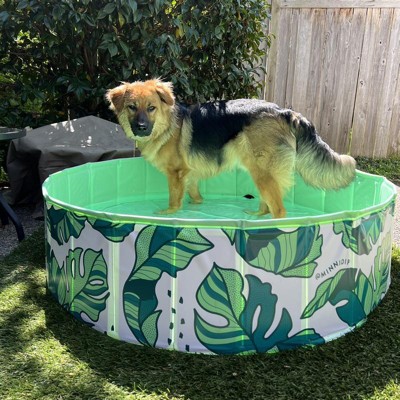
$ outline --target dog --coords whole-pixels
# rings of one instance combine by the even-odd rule
[[[312,123],[300,114],[289,109],[283,109],[273,103],[255,99],[246,99],[210,102],[187,107],[176,103],[172,83],[156,79],[122,84],[106,92],[106,99],[114,112],[127,137],[135,140],[142,156],[168,177],[169,205],[161,214],[171,214],[181,209],[186,189],[192,203],[199,204],[203,200],[198,188],[199,180],[211,177],[238,165],[249,172],[259,192],[260,198],[259,209],[250,213],[259,216],[271,213],[273,218],[285,218],[286,212],[283,202],[284,195],[293,184],[294,171],[298,172],[307,183],[317,188],[337,190],[350,184],[355,177],[356,161],[350,156],[337,154],[321,139]]]

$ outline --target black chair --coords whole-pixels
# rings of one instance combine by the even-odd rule
[[[6,226],[9,222],[10,218],[15,227],[17,235],[19,241],[22,241],[25,237],[23,227],[18,217],[8,203],[4,197],[0,190],[0,219],[2,224]],[[0,127],[0,141],[8,141],[22,137],[26,135],[26,130],[24,129],[21,130],[3,127]]]

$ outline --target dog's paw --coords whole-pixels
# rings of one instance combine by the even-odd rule
[[[244,210],[245,213],[252,216],[257,216],[257,217],[269,214],[269,211],[261,210]]]
[[[203,203],[203,199],[202,198],[199,198],[195,199],[190,199],[189,202],[191,204],[201,204]]]
[[[179,210],[175,208],[168,208],[168,209],[156,211],[155,214],[160,215],[167,215],[176,213]]]

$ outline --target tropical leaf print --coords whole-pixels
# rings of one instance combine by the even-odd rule
[[[388,289],[390,282],[391,245],[391,236],[389,233],[384,239],[381,246],[378,249],[377,254],[374,259],[374,265],[368,277],[364,273],[360,273],[355,284],[354,295],[362,307],[365,315],[366,316],[375,309]],[[345,321],[347,321],[351,318],[349,316],[352,311],[350,308],[349,304],[344,304],[338,311],[339,316]]]
[[[67,285],[65,272],[59,265],[53,251],[50,246],[46,246],[46,254],[48,277],[48,287],[50,291],[55,297],[60,304],[64,304],[66,296],[66,289]]]
[[[94,218],[89,218],[86,216],[82,216],[64,209],[57,209],[52,206],[47,211],[47,225],[52,238],[60,245],[67,242],[71,237],[78,238],[83,230],[86,221],[88,221],[92,227],[103,235],[107,240],[115,242],[122,242],[134,229],[134,224],[122,223],[116,223],[109,221],[102,220]]]
[[[336,297],[338,292],[345,291],[350,291],[354,289],[354,285],[357,269],[353,268],[348,269],[340,270],[332,277],[326,280],[318,286],[314,297],[304,310],[301,318],[310,318],[315,312],[323,307],[334,298]]]
[[[369,313],[378,305],[388,288],[389,283],[391,252],[391,236],[387,235],[378,249],[370,275],[366,276],[363,272],[353,268],[339,271],[331,278],[326,280],[317,288],[315,296],[303,311],[302,318],[310,318],[315,312],[323,307],[328,302],[334,306],[340,304],[336,309],[339,318],[350,326],[355,326],[366,318]]]
[[[188,267],[194,257],[212,248],[213,244],[206,239],[195,229],[186,228],[182,229],[154,226],[148,226],[139,232],[135,245],[136,260],[131,274],[124,286],[123,295],[124,312],[127,323],[132,332],[140,343],[154,347],[158,339],[157,324],[161,311],[157,310],[158,302],[156,295],[156,286],[162,274],[166,273],[175,279],[178,272]]]
[[[65,262],[60,268],[52,250],[47,256],[49,287],[51,291],[57,298],[60,304],[73,314],[77,318],[82,319],[82,313],[86,314],[92,322],[98,321],[100,313],[106,308],[106,301],[109,295],[107,277],[107,266],[101,251],[97,252],[91,249],[84,251],[80,247],[74,250],[69,250]]]
[[[388,289],[390,284],[390,271],[392,251],[392,238],[391,234],[387,234],[384,239],[381,246],[378,250],[374,260],[373,279],[371,274],[369,278],[371,282],[374,278],[374,308],[378,304]]]
[[[130,233],[134,231],[135,224],[121,223],[116,223],[109,221],[101,220],[93,218],[89,218],[88,221],[93,228],[99,232],[108,240],[114,242],[122,242]]]
[[[317,265],[316,261],[321,255],[321,251],[323,239],[318,226],[312,226],[310,227],[302,227],[292,231],[288,232],[277,229],[261,229],[245,231],[246,230],[236,230],[234,235],[228,231],[224,231],[240,256],[250,265],[280,275],[287,277],[311,277]]]
[[[87,219],[85,216],[80,216],[72,212],[70,212],[64,209],[57,209],[52,206],[47,210],[47,224],[51,237],[60,245],[67,242],[72,237],[77,238],[79,237]]]
[[[269,332],[276,319],[276,309],[278,298],[272,291],[271,284],[262,282],[258,277],[251,275],[246,275],[248,286],[248,295],[247,299],[243,296],[244,280],[240,273],[235,270],[222,268],[215,264],[212,269],[199,288],[196,295],[199,306],[205,311],[213,315],[213,323],[208,321],[195,309],[195,329],[197,337],[204,346],[211,351],[218,354],[241,354],[281,350],[311,344],[318,344],[324,342],[323,338],[312,329],[303,330],[289,337],[289,333],[293,327],[291,318],[287,310],[283,309],[277,324],[272,332]]]
[[[223,230],[224,234],[227,236],[233,246],[234,242],[235,244],[235,239],[237,230],[235,229],[225,229],[227,230]]]
[[[384,227],[384,223],[386,215],[386,211],[382,211],[371,215],[367,218],[362,218],[361,221],[351,221],[347,220],[333,223],[333,230],[338,235],[342,235],[342,242],[344,246],[359,255],[370,253],[373,247],[377,242]]]
[[[323,283],[317,290],[316,296],[306,308],[301,318],[308,318],[318,310],[325,306],[329,302],[332,306],[336,306],[336,312],[339,318],[349,326],[353,327],[366,319],[367,313],[365,312],[362,300],[357,296],[357,292],[368,290],[368,283],[365,279],[365,276],[362,272],[356,280],[358,269],[348,269],[350,270],[340,271],[332,278]]]

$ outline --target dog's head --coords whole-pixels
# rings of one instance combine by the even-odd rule
[[[171,119],[171,115],[175,102],[172,85],[171,83],[156,79],[143,82],[124,83],[117,87],[109,90],[106,94],[106,98],[110,104],[110,108],[114,111],[120,124],[124,130],[127,137],[140,141],[146,141],[150,139],[150,136],[154,137],[160,134],[169,126]]]

